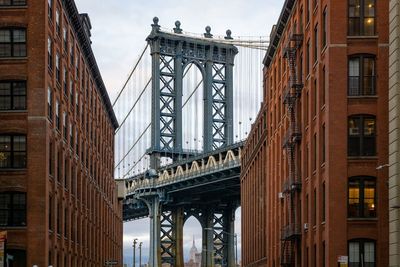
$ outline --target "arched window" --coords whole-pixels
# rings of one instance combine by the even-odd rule
[[[376,179],[373,177],[367,177],[362,176],[358,177],[350,177],[348,184],[348,218],[375,218],[376,216]]]
[[[375,55],[357,55],[349,57],[348,68],[348,96],[365,96],[376,95],[376,76]]]
[[[0,28],[0,58],[13,57],[26,57],[26,28]]]
[[[348,4],[348,36],[371,36],[375,35],[375,23],[376,25],[375,18],[375,0],[349,0]]]
[[[369,115],[355,115],[348,118],[348,156],[356,157],[359,156],[376,156],[376,121],[375,116]]]
[[[376,253],[375,242],[374,240],[366,239],[353,239],[348,242],[349,267],[373,267],[377,266],[376,264],[375,257]]]

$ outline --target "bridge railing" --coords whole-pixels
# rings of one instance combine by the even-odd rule
[[[158,174],[158,178],[145,178],[143,175],[142,178],[138,178],[127,183],[127,194],[134,194],[136,190],[153,189],[180,182],[193,179],[199,177],[204,176],[211,173],[218,172],[230,169],[236,167],[240,166],[241,160],[241,154],[240,147],[236,155],[234,153],[232,150],[227,151],[225,157],[222,157],[220,153],[218,161],[214,155],[210,155],[206,163],[203,159],[201,164],[196,160],[192,161],[190,165],[187,163],[169,171],[165,169]]]

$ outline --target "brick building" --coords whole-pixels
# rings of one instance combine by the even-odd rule
[[[269,48],[264,60],[264,99],[263,106],[249,136],[242,158],[242,176],[243,266],[338,266],[338,257],[345,261],[348,256],[349,266],[388,266],[388,170],[384,167],[388,162],[388,16],[389,0],[331,1],[303,1],[286,0],[277,24],[272,30]]]
[[[114,132],[118,125],[91,48],[90,34],[91,24],[87,14],[79,14],[73,0],[50,0],[46,1],[16,0],[0,0],[0,231],[7,231],[7,253],[10,257],[9,266],[55,266],[59,267],[76,266],[103,266],[106,260],[117,260],[122,267],[122,215],[121,202],[117,199],[116,185],[113,178]]]

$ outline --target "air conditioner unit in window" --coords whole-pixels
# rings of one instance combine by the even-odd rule
[[[278,195],[279,199],[282,199],[280,200],[284,199],[284,193],[283,192],[279,192]]]
[[[309,223],[304,223],[304,230],[308,230],[309,228]]]

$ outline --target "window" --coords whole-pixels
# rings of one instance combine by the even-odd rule
[[[56,127],[59,131],[60,129],[60,105],[58,100],[56,100],[56,107],[55,105],[56,111],[55,109],[56,117]]]
[[[48,89],[47,99],[48,109],[48,117],[51,122],[53,118],[53,111],[52,108],[53,110],[52,102],[53,104],[52,97],[52,90],[49,86]]]
[[[53,15],[53,11],[52,7],[53,9],[53,5],[52,1],[54,0],[48,0],[48,16],[51,21],[52,19]]]
[[[353,177],[349,179],[348,194],[348,218],[376,218],[376,181],[374,177]]]
[[[317,24],[314,29],[314,63],[316,63],[318,59],[318,24]]]
[[[48,49],[48,68],[51,69],[52,69],[53,65],[52,61],[53,61],[52,43],[52,41],[50,37],[48,37],[47,47]]]
[[[326,101],[326,74],[325,65],[322,70],[322,87],[321,91],[322,93],[321,102],[321,106],[324,106]]]
[[[0,110],[26,110],[26,81],[0,81]]]
[[[67,74],[68,76],[67,71],[67,69],[64,65],[63,74],[63,80],[64,94],[67,95]]]
[[[310,40],[308,40],[307,43],[306,58],[306,73],[308,76],[310,69]]]
[[[326,46],[327,42],[327,8],[325,8],[323,13],[322,24],[323,22],[322,28],[323,26],[322,31],[322,47],[324,48]]]
[[[348,120],[348,156],[376,156],[376,138],[375,134],[376,130],[376,122],[374,116],[366,115],[357,115],[353,116],[350,116]]]
[[[56,79],[59,84],[61,78],[60,63],[60,57],[58,53],[56,53]]]
[[[322,145],[322,148],[321,163],[325,163],[326,157],[326,138],[325,134],[326,136],[326,131],[325,124],[323,124],[322,127],[322,143],[321,141]]]
[[[56,30],[57,34],[60,34],[60,16],[59,11],[60,10],[56,9],[56,14],[55,12],[56,16],[55,18],[56,22]]]
[[[0,30],[0,58],[11,57],[26,57],[26,29],[18,28],[4,28]]]
[[[26,135],[0,135],[0,168],[26,168]]]
[[[67,40],[68,36],[68,32],[66,28],[64,26],[63,28],[63,38],[64,46],[64,50],[67,51],[68,46],[68,42]]]
[[[376,74],[375,69],[375,57],[368,55],[357,55],[359,56],[354,56],[349,59],[348,68],[349,68],[348,75],[349,75],[348,80],[348,87],[349,85],[348,94],[350,96],[374,95],[376,95],[375,84],[375,78]]]
[[[326,216],[326,191],[325,191],[326,189],[325,182],[323,182],[322,187],[322,222],[325,222]]]
[[[349,13],[348,24],[348,34],[351,36],[371,36],[375,34],[375,0],[349,0],[348,15]]]
[[[26,262],[27,262],[26,252],[25,250],[15,249],[8,249],[7,247],[7,254],[10,256],[7,258],[12,258],[12,260],[9,260],[9,264],[8,266],[12,267],[27,266]]]
[[[67,113],[65,112],[63,112],[63,132],[64,136],[63,134],[65,141],[67,138]]]
[[[14,192],[2,192],[0,195],[0,226],[5,227],[3,226],[11,227],[22,226],[26,226],[26,193]]]
[[[3,6],[25,6],[26,4],[26,0],[0,0],[0,7]]]
[[[69,92],[70,104],[73,105],[74,99],[74,93],[73,86],[73,82],[74,81],[70,80],[69,87]]]
[[[375,241],[366,239],[360,239],[356,240],[350,240],[348,246],[349,252],[348,250],[349,260],[349,267],[373,267],[377,266],[375,263]]]

